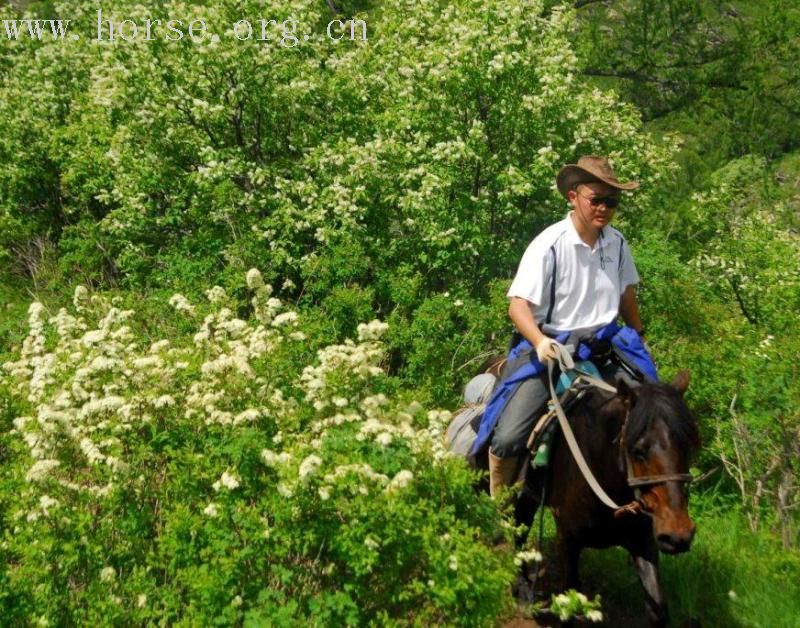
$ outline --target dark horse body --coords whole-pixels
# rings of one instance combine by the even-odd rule
[[[667,623],[666,603],[658,579],[658,550],[672,554],[688,551],[696,528],[688,514],[688,494],[686,483],[678,480],[654,481],[638,488],[638,495],[629,485],[629,476],[655,479],[688,474],[690,455],[700,445],[696,424],[682,397],[688,383],[688,374],[682,371],[672,384],[646,384],[632,389],[620,381],[616,395],[595,389],[569,413],[572,429],[588,464],[603,489],[618,505],[636,503],[639,513],[617,513],[599,500],[583,477],[560,430],[553,446],[549,470],[525,473],[525,489],[520,492],[516,505],[517,522],[530,526],[544,490],[544,502],[552,511],[557,527],[557,537],[565,588],[579,588],[578,563],[583,548],[623,547],[630,553],[645,591],[647,612],[652,624],[661,626]]]

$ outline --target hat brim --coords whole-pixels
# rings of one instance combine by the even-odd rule
[[[639,183],[634,181],[624,183],[614,179],[600,176],[574,164],[568,164],[559,171],[556,181],[558,190],[564,198],[568,198],[568,191],[575,185],[579,183],[601,182],[620,190],[632,190],[639,187]]]

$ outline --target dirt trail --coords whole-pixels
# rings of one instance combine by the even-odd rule
[[[581,591],[592,599],[597,593],[601,595],[604,621],[598,624],[578,620],[576,624],[587,626],[623,626],[627,628],[648,628],[649,624],[646,619],[644,611],[644,599],[639,588],[631,589],[631,604],[612,603],[604,593],[603,574],[583,569],[581,573],[583,580]],[[544,551],[545,560],[539,567],[536,588],[536,601],[549,601],[551,595],[561,592],[561,576],[558,564],[554,559],[555,551],[554,545],[546,541]],[[516,615],[504,620],[498,625],[502,628],[544,628],[557,627],[561,625],[557,618],[548,613],[543,613],[532,620],[524,609],[520,608]]]

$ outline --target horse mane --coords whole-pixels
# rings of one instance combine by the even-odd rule
[[[649,431],[656,420],[662,420],[678,447],[683,451],[692,452],[700,447],[700,439],[697,424],[681,393],[670,385],[662,383],[646,383],[635,389],[635,400],[631,408],[625,435],[625,440],[629,454],[638,441]]]

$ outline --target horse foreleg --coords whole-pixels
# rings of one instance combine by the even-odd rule
[[[647,613],[652,626],[667,626],[667,605],[660,584],[658,574],[658,549],[652,544],[642,552],[630,552],[645,592]]]
[[[521,532],[518,533],[515,539],[517,548],[521,548],[527,539],[539,505],[539,498],[533,492],[530,487],[525,486],[520,492],[515,505],[515,522],[517,526],[524,526]]]
[[[523,486],[515,504],[515,522],[518,528],[523,528],[516,534],[515,545],[518,550],[523,547],[527,539],[539,505],[539,501],[529,486]],[[535,601],[535,586],[536,578],[535,571],[539,566],[535,563],[524,561],[521,565],[514,591],[516,596],[521,604],[529,604]]]
[[[580,584],[578,566],[582,547],[573,539],[559,533],[558,538],[559,553],[561,560],[564,590],[571,589],[579,590]]]

